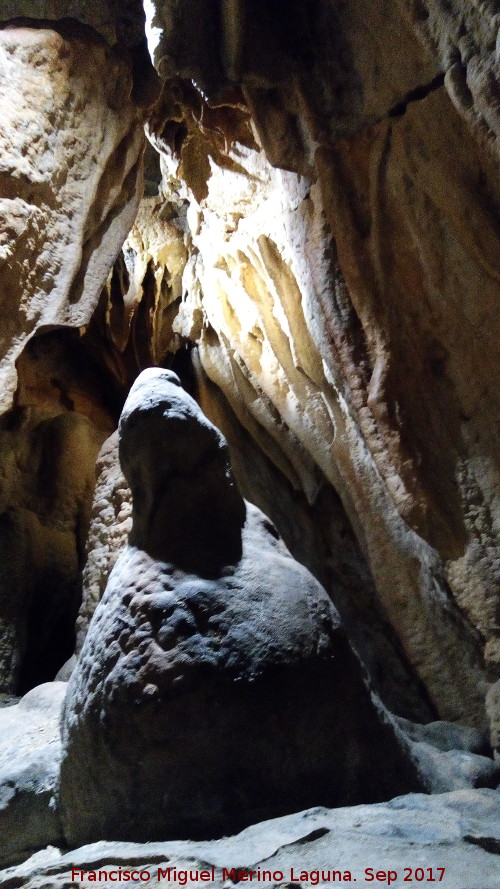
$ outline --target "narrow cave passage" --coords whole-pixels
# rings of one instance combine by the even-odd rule
[[[233,873],[220,862],[273,862],[273,882],[310,885],[344,854],[342,882],[372,883],[375,862],[397,887],[408,870],[420,882],[496,887],[495,852],[500,834],[499,426],[499,217],[498,16],[495,3],[242,0],[110,0],[105,2],[5,0],[0,8],[0,868],[23,864],[5,879],[25,889],[77,882],[89,860],[150,868],[152,841],[160,885],[183,854],[220,886]]]
[[[382,313],[363,301],[351,267],[361,249],[355,226],[370,240],[380,208],[362,209],[369,182],[351,176],[349,153],[337,160],[323,147],[312,157],[307,139],[298,140],[297,111],[283,110],[281,91],[255,92],[244,81],[239,90],[211,82],[214,70],[196,78],[168,77],[148,118],[142,199],[123,233],[125,240],[89,319],[74,328],[41,327],[17,361],[16,411],[36,441],[39,427],[66,413],[91,422],[89,460],[114,429],[130,386],[143,367],[160,366],[177,369],[185,386],[228,437],[239,485],[247,497],[268,512],[291,550],[325,586],[343,617],[349,636],[375,687],[391,711],[421,721],[439,714],[453,719],[476,699],[474,721],[483,721],[481,639],[468,610],[454,604],[451,567],[464,558],[465,532],[455,468],[461,445],[456,418],[462,409],[445,370],[447,350],[420,319],[403,324],[405,292],[391,311],[402,336],[393,340]],[[8,497],[5,505],[28,510],[56,531],[73,535],[71,584],[78,587],[87,558],[85,539],[93,521],[113,536],[92,505],[90,472],[85,459],[80,480],[72,480],[77,506],[61,521],[34,497]],[[438,622],[467,650],[466,660],[436,667],[432,637],[439,648]],[[391,370],[399,362],[419,375],[425,397],[418,400]],[[270,142],[269,113],[283,129],[282,156]],[[393,140],[403,137],[404,117],[391,115],[394,100],[386,109]],[[405,122],[423,106],[418,84],[399,93],[416,97],[404,116]],[[162,31],[156,54],[165,52],[166,34],[160,14],[154,22],[148,9],[148,30]],[[102,574],[94,585],[101,595],[115,554],[107,553]],[[136,85],[149,78],[144,61],[133,68]],[[391,186],[388,178],[383,220],[391,218]],[[398,170],[402,161],[388,153],[379,162]],[[373,295],[377,286],[370,272],[363,287]],[[436,102],[442,92],[435,75],[432,98]],[[443,425],[443,405],[455,412]],[[282,45],[279,65],[284,65],[289,48]],[[75,455],[80,449],[79,432],[75,436]],[[352,212],[341,207],[352,198]],[[377,265],[372,256],[364,269]],[[60,642],[65,653],[71,642]]]

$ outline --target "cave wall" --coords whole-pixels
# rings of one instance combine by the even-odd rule
[[[79,330],[90,321],[113,263],[134,220],[142,191],[143,126],[149,81],[155,77],[151,64],[138,76],[135,70],[139,49],[121,21],[115,21],[113,35],[65,4],[1,3],[0,8],[0,78],[2,86],[0,153],[0,374],[1,437],[0,506],[2,565],[0,576],[0,691],[17,692],[52,677],[67,657],[81,594],[81,578],[95,477],[95,458],[104,439],[117,422],[88,355],[82,358]]]
[[[498,267],[498,171],[495,97],[497,15],[489,5],[380,3],[321,3],[299,4],[248,5],[242,2],[213,7],[157,3],[157,24],[163,28],[157,59],[159,70],[172,76],[149,124],[151,140],[161,150],[165,189],[187,202],[190,255],[184,274],[185,294],[173,329],[197,344],[203,373],[222,391],[240,425],[312,508],[324,484],[337,492],[377,591],[378,611],[395,631],[406,657],[422,681],[439,715],[483,723],[486,682],[498,676],[498,546],[496,532],[498,478],[497,399],[494,382],[498,372]],[[185,36],[195,8],[203,24],[192,39]],[[185,83],[193,77],[205,100]]]
[[[374,682],[390,707],[414,718],[440,717],[485,726],[485,692],[500,676],[498,508],[498,206],[498,15],[495,4],[413,0],[252,4],[237,0],[214,3],[157,0],[155,25],[162,33],[155,61],[164,86],[154,107],[154,79],[145,59],[141,4],[72,4],[63,28],[57,3],[46,4],[33,23],[33,3],[2,4],[6,64],[34,70],[35,47],[44,46],[32,87],[44,92],[46,113],[26,97],[28,79],[19,79],[10,125],[19,142],[1,152],[15,220],[30,199],[43,224],[34,235],[7,234],[5,355],[5,394],[16,387],[14,361],[38,325],[87,325],[81,342],[121,401],[139,369],[153,363],[182,366],[205,411],[227,434],[242,491],[270,514],[292,550],[326,585]],[[147,116],[147,135],[162,159],[159,194],[152,187],[137,213],[143,122]],[[42,134],[63,134],[33,141],[31,173],[17,174],[23,152],[17,115],[19,108]],[[50,271],[30,259],[41,240],[50,246]],[[85,153],[66,169],[72,139],[85,141]],[[84,97],[73,120],[63,114],[75,95]],[[105,286],[109,270],[128,232],[124,247]],[[111,432],[113,409],[100,429]]]
[[[2,229],[2,332],[1,337],[2,409],[10,408],[15,382],[14,364],[29,337],[40,327],[57,324],[80,327],[88,322],[116,255],[137,212],[139,171],[144,139],[138,124],[143,114],[131,97],[132,83],[131,71],[96,36],[75,38],[44,28],[12,26],[1,29],[2,80],[8,90],[2,121],[1,169]]]

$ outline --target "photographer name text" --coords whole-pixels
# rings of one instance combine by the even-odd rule
[[[71,869],[72,881],[109,882],[132,882],[136,883],[165,880],[183,886],[195,883],[212,883],[219,879],[223,882],[230,881],[235,884],[246,882],[278,883],[284,881],[295,883],[309,883],[314,886],[325,883],[356,882],[361,878],[367,883],[373,882],[390,886],[399,879],[403,882],[424,884],[441,882],[445,875],[445,867],[406,867],[399,870],[367,867],[357,877],[353,871],[321,868],[308,870],[292,867],[286,871],[257,868],[217,868],[213,866],[205,869],[182,869],[175,867],[159,867],[154,869],[126,870],[121,868],[84,871],[79,869]]]

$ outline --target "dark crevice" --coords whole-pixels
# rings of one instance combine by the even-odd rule
[[[478,846],[491,854],[500,854],[500,839],[493,837],[488,837],[469,835],[464,835],[464,842]]]
[[[416,101],[420,101],[424,99],[431,93],[439,89],[444,85],[445,73],[441,72],[428,84],[419,86],[410,91],[404,99],[392,107],[388,112],[388,116],[394,118],[402,116],[406,112],[408,105]]]
[[[67,602],[61,604],[61,611],[51,625],[47,620],[46,611],[52,588],[44,577],[36,589],[28,614],[26,629],[27,636],[26,647],[22,661],[16,693],[21,696],[40,684],[53,681],[61,668],[74,652],[76,641],[75,625],[80,601],[79,589],[71,589],[66,591]]]
[[[69,397],[63,384],[60,380],[55,377],[50,378],[50,383],[53,388],[60,393],[60,402],[63,407],[70,412],[75,410],[75,405],[73,400]]]

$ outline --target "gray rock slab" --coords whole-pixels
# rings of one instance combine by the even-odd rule
[[[444,721],[437,721],[425,724],[417,724],[401,717],[395,717],[396,722],[405,732],[410,739],[416,742],[423,742],[429,744],[443,751],[460,750],[484,756],[490,755],[491,750],[487,736],[482,732],[474,728]]]
[[[459,789],[484,787],[493,789],[498,787],[500,783],[500,763],[488,757],[482,756],[462,750],[452,750],[444,751],[424,742],[413,742],[412,748],[421,773],[424,778],[425,788],[433,793],[441,793]]]
[[[66,683],[54,682],[38,686],[23,697],[19,703],[0,709],[0,864],[6,864],[24,857],[47,843],[58,843],[62,841],[61,825],[53,804],[53,792],[58,773],[61,751],[59,732],[59,720],[62,703],[66,689]]]
[[[463,790],[437,795],[410,794],[385,803],[334,809],[316,808],[253,825],[235,836],[207,842],[178,841],[158,843],[97,842],[64,854],[58,848],[49,848],[38,853],[19,866],[0,871],[0,888],[5,889],[57,889],[64,886],[131,886],[131,882],[122,876],[124,871],[142,871],[141,886],[169,889],[179,886],[231,887],[237,882],[245,882],[259,889],[269,889],[274,886],[325,887],[356,883],[356,887],[375,886],[397,887],[441,885],[445,889],[500,889],[500,792],[493,790]],[[119,871],[122,878],[87,879],[90,871]],[[254,872],[252,877],[239,876],[232,870]],[[208,880],[200,878],[201,871],[208,872]]]

